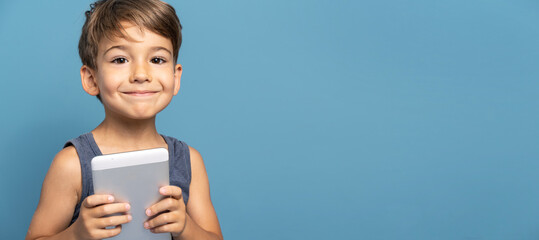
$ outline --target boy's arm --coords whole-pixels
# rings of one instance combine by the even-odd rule
[[[190,153],[192,178],[190,186],[190,193],[187,208],[187,212],[185,229],[181,235],[181,239],[223,239],[218,219],[211,200],[210,193],[209,183],[205,167],[201,155],[196,149],[189,147]]]
[[[223,239],[219,224],[210,196],[209,185],[207,176],[203,161],[199,153],[193,148],[189,147],[190,152],[191,168],[192,177],[191,178],[189,200],[186,207],[183,200],[181,187],[173,186],[167,186],[159,188],[159,193],[165,197],[153,205],[146,209],[146,215],[150,218],[144,223],[144,227],[154,233],[170,233],[174,240],[221,240]]]
[[[26,240],[44,240],[67,239],[71,240],[84,239],[99,239],[108,238],[119,234],[121,230],[121,224],[131,221],[130,215],[125,214],[129,209],[129,205],[125,203],[115,203],[113,196],[105,195],[92,195],[87,197],[82,203],[77,221],[70,226],[69,225],[73,215],[74,209],[81,196],[80,192],[82,188],[80,164],[76,151],[74,147],[68,147],[59,152],[53,161],[43,183],[41,195],[39,203],[27,233]],[[110,216],[120,212],[121,216]],[[106,228],[113,226],[119,226],[111,229]]]
[[[73,239],[69,231],[65,231],[69,224],[79,197],[76,189],[81,189],[81,174],[80,165],[76,151],[74,147],[67,147],[59,152],[55,157],[43,182],[39,203],[30,224],[27,234],[26,239],[37,239],[48,236],[58,235],[56,239]]]

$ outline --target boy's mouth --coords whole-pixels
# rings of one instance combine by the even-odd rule
[[[149,96],[154,94],[158,92],[159,91],[140,90],[142,91],[132,91],[122,92],[125,94],[132,96]]]

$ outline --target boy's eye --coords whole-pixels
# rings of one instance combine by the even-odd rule
[[[151,62],[157,64],[162,64],[166,62],[166,60],[162,58],[153,58],[152,57]]]
[[[116,59],[112,60],[112,63],[121,63],[119,64],[127,62],[127,59],[123,58],[114,58]]]

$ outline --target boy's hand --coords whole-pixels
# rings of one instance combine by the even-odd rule
[[[121,213],[127,213],[131,206],[127,203],[114,203],[114,197],[109,195],[90,195],[82,202],[79,215],[77,219],[73,224],[74,234],[82,239],[98,239],[109,238],[118,235],[121,231],[121,225],[131,221],[131,215],[108,216],[106,215]],[[111,229],[104,229],[107,227],[116,227]]]
[[[170,196],[170,198],[165,198],[150,207],[146,211],[146,215],[152,218],[144,223],[144,227],[154,233],[161,233],[170,232],[175,238],[182,234],[185,227],[186,219],[186,207],[182,197],[182,189],[176,186],[166,186],[159,189],[160,194],[166,196]]]

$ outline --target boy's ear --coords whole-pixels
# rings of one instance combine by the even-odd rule
[[[99,94],[99,90],[95,76],[95,71],[86,65],[83,65],[80,70],[81,80],[83,88],[87,93],[93,96],[95,96]]]
[[[182,66],[181,64],[177,64],[175,65],[174,74],[174,95],[177,95],[178,91],[179,93],[181,79],[182,71]]]

